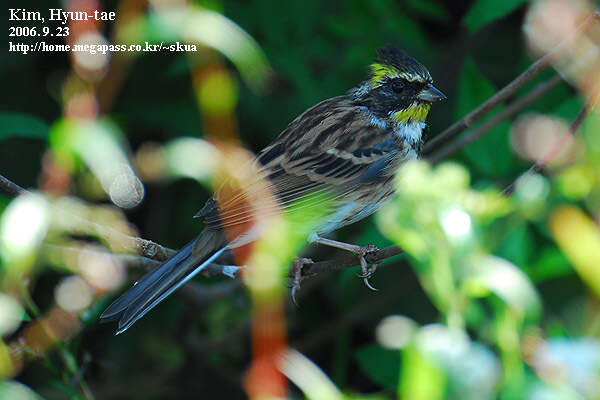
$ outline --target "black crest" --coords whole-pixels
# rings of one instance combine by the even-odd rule
[[[378,57],[375,61],[382,64],[392,66],[397,69],[400,74],[416,78],[418,80],[429,83],[432,83],[432,78],[426,67],[403,51],[396,47],[391,45],[388,45],[381,47],[376,50]]]

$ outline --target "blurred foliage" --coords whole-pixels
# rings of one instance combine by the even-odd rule
[[[117,23],[91,27],[100,39],[116,43],[196,43],[199,49],[192,53],[111,53],[95,68],[63,53],[2,53],[0,67],[5,88],[0,100],[0,173],[35,192],[13,199],[0,192],[0,399],[185,398],[238,399],[255,392],[247,382],[263,371],[248,338],[273,331],[286,332],[288,349],[276,365],[290,381],[289,398],[332,399],[600,399],[600,225],[600,115],[593,109],[576,136],[542,174],[522,174],[568,126],[586,100],[576,79],[556,88],[440,165],[417,162],[404,165],[397,177],[398,196],[374,217],[335,233],[340,240],[382,246],[398,244],[406,253],[383,263],[371,281],[380,290],[376,295],[364,287],[354,268],[306,280],[297,296],[301,307],[294,307],[282,289],[290,258],[302,248],[301,234],[280,221],[257,247],[248,276],[249,294],[225,278],[195,279],[196,286],[171,298],[124,334],[114,338],[112,326],[98,326],[97,317],[120,290],[145,272],[106,251],[121,252],[127,248],[120,240],[107,240],[95,224],[178,248],[200,232],[202,224],[192,219],[222,175],[233,176],[249,153],[230,149],[240,143],[254,153],[274,139],[295,116],[320,100],[342,94],[362,80],[378,46],[393,42],[427,65],[448,100],[431,108],[427,136],[433,136],[480,104],[527,67],[535,57],[522,36],[528,8],[544,1],[355,0],[341,1],[202,0],[182,2],[106,0],[94,5],[119,14]],[[28,1],[29,11],[80,5],[86,2]],[[315,260],[330,259],[340,253],[313,246],[301,252]],[[274,302],[279,325],[260,324]],[[553,73],[546,70],[519,93],[523,94]],[[501,190],[517,179],[513,196],[505,196]],[[555,2],[576,10],[585,1]]]
[[[0,113],[0,126],[2,130],[0,132],[0,138],[3,139],[7,138],[13,135],[35,138],[46,138],[48,133],[48,128],[44,122],[34,116],[15,113]]]
[[[473,32],[493,21],[504,17],[520,7],[529,0],[509,0],[505,1],[481,0],[476,0],[463,19],[464,24]]]

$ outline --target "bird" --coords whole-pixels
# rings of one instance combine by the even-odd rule
[[[374,213],[395,193],[394,174],[403,163],[419,157],[427,117],[432,103],[445,99],[445,95],[433,85],[433,79],[425,66],[402,50],[391,44],[376,49],[377,56],[370,66],[366,79],[343,95],[324,100],[310,108],[293,120],[274,141],[257,154],[251,164],[259,177],[217,190],[195,217],[204,217],[204,227],[200,234],[164,263],[144,276],[109,306],[100,316],[100,322],[118,321],[117,334],[122,333],[172,293],[209,265],[224,257],[226,253],[258,240],[262,231],[256,227],[261,215],[282,211],[291,212],[299,208],[314,207],[321,213],[306,241],[353,251],[358,254],[365,283],[371,274],[364,257],[369,248],[336,241],[325,236],[342,227],[356,222]],[[248,200],[264,189],[269,190],[274,200],[256,208]]]

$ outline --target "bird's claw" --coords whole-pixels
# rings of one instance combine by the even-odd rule
[[[378,264],[373,264],[372,267],[368,268],[365,272],[362,268],[362,264],[361,267],[361,273],[356,275],[358,276],[357,277],[365,279],[369,279],[376,271],[378,266]]]
[[[366,255],[379,250],[376,246],[372,245],[367,245],[360,248],[357,254],[359,258],[361,266],[361,274],[358,274],[358,277],[362,278],[364,283],[366,287],[373,291],[378,291],[378,289],[372,286],[369,281],[369,278],[373,275],[377,268],[378,264],[374,264],[370,269],[366,260]]]
[[[296,298],[296,293],[300,286],[302,278],[302,269],[305,265],[314,264],[313,260],[309,258],[302,258],[298,257],[294,259],[292,269],[293,278],[291,290],[291,297],[294,304],[298,307],[298,304]]]
[[[372,286],[369,281],[368,278],[364,278],[363,281],[366,287],[371,290],[374,291],[378,291],[378,289]]]

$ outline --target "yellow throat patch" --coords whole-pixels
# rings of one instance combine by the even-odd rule
[[[427,103],[414,103],[406,109],[396,112],[392,114],[392,119],[397,122],[405,124],[409,122],[424,122],[428,114],[431,105]]]

